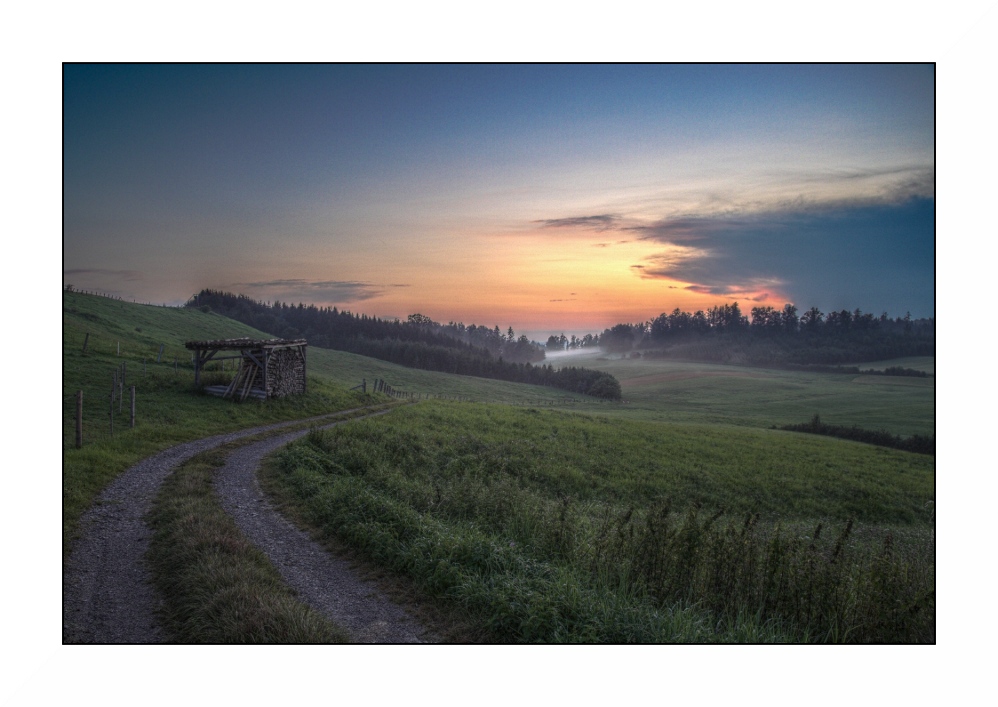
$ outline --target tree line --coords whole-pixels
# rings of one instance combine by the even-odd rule
[[[676,309],[645,322],[618,324],[604,331],[599,338],[600,345],[606,352],[623,354],[634,351],[647,355],[671,356],[722,362],[739,362],[768,365],[834,364],[922,355],[934,355],[934,319],[913,319],[909,312],[903,317],[892,318],[885,312],[878,316],[857,309],[823,312],[814,306],[800,314],[796,306],[789,303],[780,309],[769,306],[757,306],[750,310],[751,318],[742,313],[738,303],[734,302],[691,313]]]
[[[778,429],[829,436],[872,444],[912,452],[931,455],[935,455],[935,437],[916,434],[906,438],[881,430],[867,430],[854,426],[850,427],[831,425],[821,422],[819,415],[815,414],[809,422],[783,426]]]
[[[577,393],[618,400],[622,397],[619,383],[611,374],[575,367],[556,370],[549,365],[535,365],[544,359],[544,349],[523,335],[517,337],[511,326],[504,335],[497,325],[493,328],[452,322],[444,326],[421,314],[411,314],[405,322],[394,319],[388,320],[312,304],[262,303],[243,295],[204,289],[188,301],[185,306],[218,313],[280,338],[306,338],[311,345],[355,353],[419,369],[555,387]]]

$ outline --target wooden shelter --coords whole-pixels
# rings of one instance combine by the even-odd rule
[[[306,355],[307,341],[303,339],[269,339],[265,340],[242,338],[206,341],[187,341],[184,345],[195,353],[195,385],[200,386],[200,372],[210,360],[239,359],[239,367],[233,380],[228,386],[208,386],[204,389],[211,394],[242,400],[251,397],[261,399],[306,393]],[[223,352],[239,352],[229,355],[218,355]]]

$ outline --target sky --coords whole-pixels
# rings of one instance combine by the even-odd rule
[[[441,322],[507,326],[544,338],[547,333],[600,331],[619,322],[641,322],[677,308],[692,311],[738,300],[744,312],[766,305],[935,317],[935,68],[932,64],[398,65],[63,64],[63,284],[142,302],[181,304],[202,288],[222,289],[265,301],[304,302],[393,319],[419,312]]]

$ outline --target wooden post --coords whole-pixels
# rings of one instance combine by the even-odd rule
[[[130,427],[133,428],[135,427],[136,410],[136,389],[134,385],[130,387],[131,397],[131,410]]]
[[[366,379],[362,379],[362,392],[366,394]]]
[[[164,348],[164,345],[160,345],[159,353],[157,359],[157,363],[160,363],[161,361],[162,356]]]
[[[119,356],[120,356],[120,341],[117,342],[117,351],[116,355]]]
[[[121,412],[123,407],[123,400],[124,378],[124,374],[123,370],[121,376],[119,377],[118,386],[119,412]]]
[[[89,339],[89,332],[87,332],[83,346],[83,348],[82,352],[85,354],[87,350],[87,347]]]
[[[109,419],[110,433],[113,438],[113,413],[114,391],[115,387],[113,383],[112,385],[109,409]]]
[[[78,449],[82,448],[82,435],[83,429],[82,425],[83,401],[83,391],[79,390],[77,394],[76,407],[76,448]]]
[[[116,369],[113,374],[112,380],[111,397],[111,405],[115,400],[116,392],[118,387],[117,376],[118,372]]]

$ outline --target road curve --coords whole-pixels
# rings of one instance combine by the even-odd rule
[[[328,420],[333,414],[340,415],[364,409],[359,408],[317,417],[263,426],[215,436],[177,445],[137,463],[113,481],[81,520],[81,535],[64,566],[63,585],[63,643],[156,644],[169,640],[155,620],[158,599],[144,562],[151,534],[144,520],[162,483],[175,468],[195,455],[242,438],[304,423]],[[228,473],[235,474],[230,484],[246,478],[246,466],[253,477],[262,455],[308,432],[304,429],[279,435],[236,451],[239,460]],[[393,639],[377,622],[390,619],[369,617],[361,610],[347,610],[360,617],[360,629],[357,622],[344,621],[344,628],[351,632],[357,642],[377,642]],[[394,639],[412,643],[427,639],[420,629],[411,627]],[[236,501],[236,521],[242,528],[246,523],[245,514]],[[267,505],[260,495],[254,503],[262,508]],[[378,593],[369,585],[364,596]],[[341,421],[317,425],[325,428],[345,421]],[[300,590],[304,599],[308,601],[309,592]],[[237,498],[238,491],[227,485]],[[254,482],[249,485],[260,493]]]
[[[256,474],[262,458],[305,432],[294,432],[264,440],[235,450],[228,458],[224,467],[216,471],[215,487],[223,508],[236,522],[241,531],[266,554],[285,580],[298,594],[298,598],[346,630],[355,643],[424,643],[438,640],[390,600],[371,583],[358,579],[346,562],[331,555],[277,511],[262,492]]]

